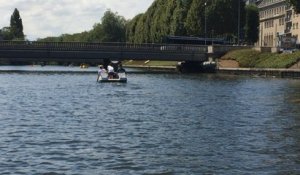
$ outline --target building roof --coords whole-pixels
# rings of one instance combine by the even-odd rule
[[[267,7],[270,6],[281,3],[285,3],[287,1],[285,0],[271,0],[273,1],[269,0],[261,0],[257,2],[258,7],[261,8]]]

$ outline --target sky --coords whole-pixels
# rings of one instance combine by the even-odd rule
[[[24,33],[29,40],[35,40],[38,38],[43,38],[49,36],[58,36],[66,33],[71,34],[91,30],[94,24],[100,22],[105,11],[109,9],[114,12],[116,12],[127,19],[131,19],[136,15],[140,13],[144,13],[150,6],[154,0],[0,0],[0,29],[10,25],[10,18],[15,8],[17,8],[23,21]]]

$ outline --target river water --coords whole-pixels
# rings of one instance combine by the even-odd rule
[[[58,175],[62,174],[71,175],[145,174],[152,175],[188,174],[300,174],[300,80],[212,75],[151,74],[128,74],[128,84],[104,84],[96,83],[96,73],[68,73],[42,72],[50,68],[27,68],[23,69],[37,70],[37,72],[12,72],[0,73],[0,174],[34,175],[47,174]]]

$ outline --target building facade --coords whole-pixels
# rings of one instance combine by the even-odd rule
[[[245,1],[246,5],[252,4],[256,4],[259,0],[247,0]]]
[[[262,47],[279,47],[281,43],[282,38],[292,37],[296,39],[299,44],[300,28],[300,14],[296,14],[292,7],[288,4],[286,0],[263,0],[258,3],[260,21],[259,40],[258,45]]]

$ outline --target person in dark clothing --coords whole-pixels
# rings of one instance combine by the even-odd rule
[[[116,72],[121,73],[125,73],[127,71],[122,67],[122,63],[121,65],[120,63],[118,71]]]

